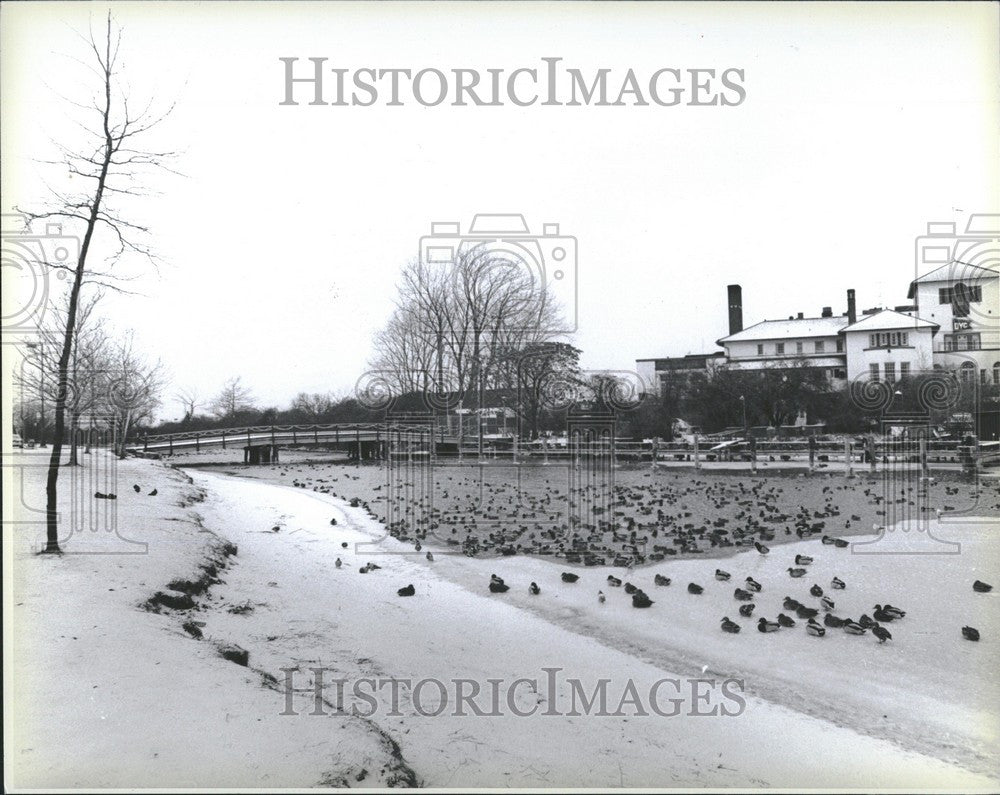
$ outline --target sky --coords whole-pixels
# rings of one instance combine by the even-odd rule
[[[577,344],[585,369],[631,370],[635,359],[713,351],[727,329],[726,284],[742,284],[745,323],[845,306],[845,291],[856,288],[859,307],[902,304],[914,272],[914,242],[930,221],[955,221],[962,229],[970,213],[998,212],[998,7],[993,4],[578,4],[120,3],[110,6],[123,32],[120,63],[130,98],[174,110],[150,136],[149,146],[179,151],[170,172],[146,180],[154,194],[121,204],[126,216],[148,224],[160,267],[126,259],[114,265],[135,295],[108,294],[101,311],[163,363],[171,379],[160,418],[180,416],[173,392],[184,386],[210,398],[230,376],[241,376],[261,405],[285,406],[298,391],[350,393],[372,357],[371,339],[392,311],[398,274],[436,222],[458,222],[464,232],[476,213],[522,213],[533,233],[552,223],[576,242]],[[431,106],[284,106],[284,58],[326,57],[328,68],[473,69],[543,67],[543,57],[561,57],[563,67],[648,75],[662,68],[742,69],[746,99],[737,106]],[[4,121],[0,135],[3,213],[35,205],[69,178],[66,168],[39,163],[54,155],[51,141],[78,144],[80,108],[95,86],[86,62],[88,28],[103,24],[104,4],[25,2],[0,7],[0,76]]]

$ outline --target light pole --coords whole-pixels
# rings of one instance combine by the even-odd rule
[[[40,449],[46,447],[45,436],[45,391],[44,387],[45,361],[44,347],[41,343],[31,342],[26,342],[27,347],[32,350],[38,349],[40,352],[39,377],[39,397],[41,410],[39,416],[39,425],[38,432]]]

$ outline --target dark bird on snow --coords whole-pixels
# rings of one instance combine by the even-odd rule
[[[342,560],[338,557],[335,562],[335,567],[339,569],[342,565]]]
[[[401,597],[407,597],[415,595],[415,587],[411,584],[407,586],[399,589],[398,588],[397,594]]]
[[[867,629],[860,624],[849,619],[842,624],[844,630],[847,634],[862,635],[866,633]]]
[[[153,490],[149,492],[148,496],[157,496],[158,492],[158,491],[155,487]]]
[[[800,605],[796,610],[797,616],[802,619],[806,619],[815,618],[818,614],[818,609],[810,608],[804,605]]]
[[[881,605],[876,605],[873,611],[873,617],[876,622],[890,623],[900,617],[897,614],[883,609]]]
[[[346,548],[345,549],[348,547],[348,543],[346,542],[342,542],[341,544],[342,548]]]
[[[846,623],[846,619],[840,619],[831,613],[827,613],[824,618],[824,625],[833,628],[841,628]]]
[[[509,586],[502,582],[495,581],[491,581],[489,585],[489,589],[491,593],[504,593],[509,590]]]
[[[823,637],[825,634],[825,628],[814,621],[810,621],[806,627],[807,634],[817,637]]]
[[[857,623],[864,628],[869,628],[876,623],[873,619],[866,614],[862,614]]]
[[[573,573],[567,572],[562,572],[561,577],[562,581],[568,583],[575,583],[579,579],[579,575]]]
[[[890,632],[879,624],[877,622],[871,629],[873,635],[878,638],[880,643],[884,643],[885,641],[893,639]]]
[[[731,577],[730,573],[723,571],[719,569],[716,569],[715,574],[715,578],[720,581],[728,581]]]
[[[701,586],[694,583],[689,583],[687,587],[687,591],[692,594],[698,595],[703,593],[703,589]]]
[[[753,593],[737,587],[734,592],[734,598],[740,601],[749,601],[753,599]]]
[[[820,603],[822,608],[826,611],[832,611],[835,607],[835,602],[827,596],[822,596]]]
[[[740,625],[732,621],[727,617],[723,617],[721,624],[722,631],[732,634],[738,634],[741,630]]]
[[[607,581],[608,585],[612,587],[619,587],[623,584],[621,580],[609,574]]]
[[[535,582],[531,582],[529,586],[529,593],[533,595],[538,595],[540,592],[540,588]]]
[[[776,622],[769,622],[766,618],[760,617],[757,627],[759,632],[763,633],[774,632],[780,628],[780,624]]]
[[[762,589],[762,585],[751,577],[747,577],[745,583],[747,590],[754,592],[760,592]]]
[[[654,584],[658,586],[669,586],[671,583],[671,579],[665,576],[657,573],[654,577]]]
[[[739,611],[740,615],[744,617],[751,617],[756,605],[753,603],[748,603],[740,606]]]
[[[605,594],[601,591],[599,591],[598,596],[598,600],[601,604],[605,603],[606,599],[606,598]]]
[[[795,564],[798,566],[803,566],[807,565],[812,564],[814,559],[810,556],[803,555],[797,554],[795,558]]]
[[[810,594],[813,596],[818,598],[823,596],[823,590],[818,584],[814,584],[810,589]]]
[[[649,608],[653,603],[645,593],[641,591],[638,591],[632,595],[632,606],[636,608]]]
[[[330,523],[331,526],[333,526],[337,525],[337,521],[336,518],[331,518]]]
[[[628,594],[634,594],[638,591],[637,587],[630,583],[626,582],[624,585],[624,591]]]
[[[802,605],[798,601],[790,597],[786,596],[783,603],[783,607],[787,610],[796,610]]]
[[[801,578],[806,574],[806,570],[803,568],[793,568],[789,567],[787,570],[789,574],[792,578]]]
[[[426,559],[431,562],[435,561],[434,560],[434,557],[431,551],[429,549],[426,554]]]
[[[831,588],[840,590],[844,590],[846,588],[846,584],[842,580],[835,576],[834,576],[831,582]]]
[[[989,593],[992,589],[992,585],[991,585],[977,579],[973,584],[973,590],[980,593]]]
[[[136,493],[139,493],[141,490],[140,486],[136,484],[132,486],[134,487],[133,488]]]
[[[769,548],[765,545],[761,543],[755,541],[754,545],[756,549],[760,554],[765,555],[769,553]]]
[[[964,626],[961,631],[964,638],[971,641],[980,641],[980,634],[978,630],[970,626]]]
[[[780,626],[788,628],[796,626],[796,621],[783,613],[779,613],[777,619]]]

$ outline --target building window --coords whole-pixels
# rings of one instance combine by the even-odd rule
[[[846,371],[841,368],[836,368],[833,372],[835,378],[840,379],[846,379]]]
[[[961,380],[966,383],[972,383],[975,372],[975,365],[970,362],[964,362],[959,370]]]
[[[1000,385],[1000,362],[995,362],[993,366],[993,380],[995,385]]]
[[[885,381],[890,384],[893,384],[895,381],[895,362],[886,362],[884,365],[884,369]]]
[[[900,379],[903,380],[909,377],[910,373],[910,362],[900,362]]]
[[[785,352],[785,347],[784,343],[776,343],[776,355],[783,355]]]
[[[836,351],[839,353],[844,351],[844,344],[843,339],[838,338],[836,342]]]
[[[981,337],[979,332],[972,333],[946,334],[944,337],[944,351],[952,351],[979,350],[981,347]]]
[[[883,332],[873,333],[869,335],[869,348],[885,348],[908,347],[908,332],[901,332],[894,331],[890,332]]]
[[[797,341],[799,342],[796,342],[796,353],[800,355],[803,353],[803,344],[801,341]]]
[[[870,369],[870,379],[873,381],[879,381],[879,365],[876,363],[870,363],[869,367]]]
[[[962,283],[958,283],[952,288],[939,288],[939,304],[953,304],[957,297],[961,301],[964,296],[965,302],[974,303],[982,302],[982,289],[981,285],[974,285],[970,286]]]
[[[815,353],[824,353],[825,344],[823,340],[819,340],[815,342]]]
[[[764,345],[762,344],[758,344],[757,347],[757,355],[761,356],[764,355]]]

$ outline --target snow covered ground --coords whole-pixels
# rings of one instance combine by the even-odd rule
[[[624,574],[656,600],[649,610],[635,610],[622,590],[606,587],[607,569],[575,569],[580,581],[565,584],[555,563],[524,557],[476,559],[437,552],[434,562],[390,538],[362,511],[321,493],[200,472],[187,477],[152,461],[122,462],[117,504],[120,532],[149,543],[146,555],[33,556],[26,537],[7,538],[7,591],[7,786],[308,786],[326,782],[363,786],[402,782],[409,768],[424,786],[691,786],[996,789],[999,783],[996,654],[998,595],[972,593],[974,578],[1000,584],[996,522],[949,525],[939,533],[962,544],[961,555],[933,556],[861,555],[808,541],[726,559],[671,561]],[[738,614],[732,589],[748,575],[763,583],[756,614],[774,619],[786,594],[811,604],[808,588],[840,576],[848,589],[834,593],[837,615],[856,617],[887,601],[908,611],[887,644],[833,630],[824,638],[808,637],[801,625],[764,636]],[[174,578],[191,578],[225,541],[239,546],[195,610],[150,613],[139,606]],[[363,717],[315,715],[316,674],[322,668],[324,698],[337,702],[337,678],[345,681],[344,703],[375,714]],[[610,714],[572,714],[574,678],[589,695],[602,678],[606,681]],[[404,684],[395,703],[384,680],[442,681],[447,702],[441,715],[430,716],[441,695],[432,683],[417,699]],[[489,715],[456,715],[456,689],[470,692],[476,682],[484,691],[472,701]],[[249,668],[219,658],[215,646],[235,643],[249,652]],[[816,556],[806,578],[791,580],[785,571],[798,552]],[[512,587],[506,594],[489,594],[486,583],[494,571]],[[723,614],[744,625],[738,636],[718,630]],[[202,623],[203,640],[192,639],[181,627],[191,618]],[[25,494],[41,492],[38,472],[27,469]],[[979,644],[961,639],[964,623],[981,629]],[[666,716],[651,710],[650,689],[664,679],[655,703]],[[733,573],[729,584],[713,579],[717,565]],[[496,680],[500,709],[492,709],[489,680]],[[395,590],[412,582],[417,595],[400,599]],[[655,572],[672,577],[671,587],[654,587]],[[701,597],[685,592],[689,580],[706,587]],[[561,668],[551,689],[546,669]],[[542,588],[538,597],[527,593],[531,580]],[[637,703],[618,704],[627,693],[637,694]],[[382,568],[358,573],[371,560]],[[190,503],[197,488],[207,497]]]

